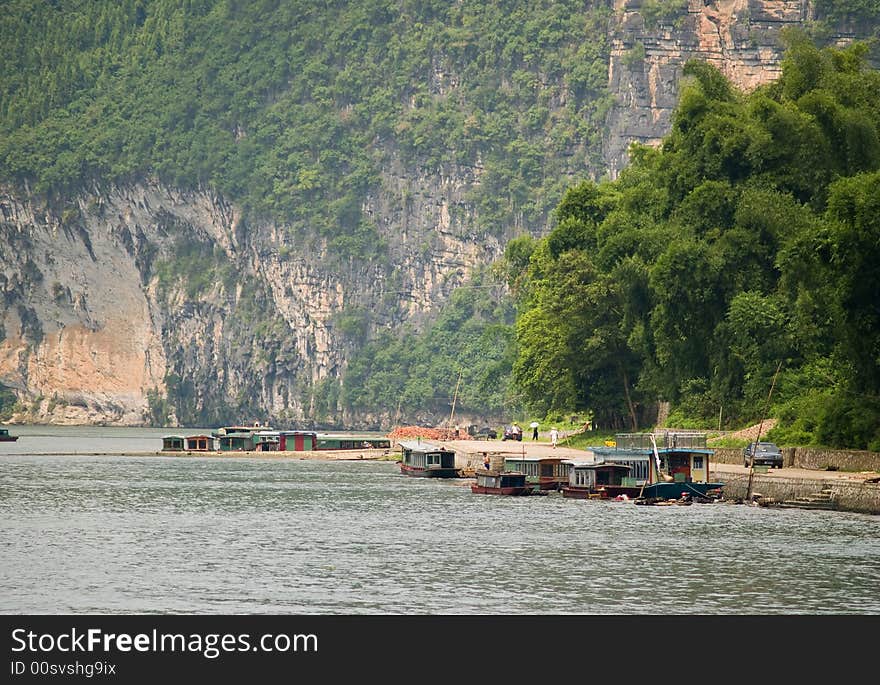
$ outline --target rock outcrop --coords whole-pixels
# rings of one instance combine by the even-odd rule
[[[24,405],[13,420],[62,423],[142,424],[152,422],[202,424],[245,419],[314,421],[311,388],[327,379],[338,379],[361,337],[406,321],[415,326],[478,267],[500,256],[501,240],[469,231],[466,211],[449,211],[464,206],[463,196],[474,179],[471,173],[419,178],[388,170],[382,192],[364,199],[364,212],[375,221],[377,248],[365,257],[335,253],[319,235],[293,235],[289,227],[268,222],[247,222],[236,208],[210,192],[182,192],[155,183],[92,191],[55,207],[8,190],[0,194],[0,383],[14,390]],[[357,325],[339,326],[347,315]]]
[[[670,127],[671,116],[677,103],[680,81],[684,64],[691,58],[702,59],[714,65],[742,90],[749,91],[778,77],[783,46],[779,34],[785,27],[802,25],[813,16],[809,0],[688,0],[660,3],[649,0],[615,0],[616,19],[612,31],[612,46],[609,67],[609,87],[616,96],[616,103],[609,115],[609,131],[605,157],[609,176],[614,178],[627,163],[627,150],[632,141],[657,146]]]

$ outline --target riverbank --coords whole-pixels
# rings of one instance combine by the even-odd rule
[[[780,502],[808,497],[823,491],[830,491],[834,509],[861,513],[880,514],[880,481],[880,470],[844,471],[815,470],[793,467],[753,472],[751,485],[749,489],[749,469],[740,464],[719,462],[713,459],[710,463],[710,480],[724,483],[724,498],[728,500],[762,499],[766,502]],[[484,457],[489,456],[492,469],[502,468],[505,456],[547,457],[554,456],[577,461],[591,461],[594,454],[589,450],[553,446],[546,443],[530,442],[454,440],[440,443],[456,452],[456,465],[467,475],[482,467]]]

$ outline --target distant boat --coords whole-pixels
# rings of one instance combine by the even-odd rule
[[[185,447],[185,437],[181,435],[169,435],[163,437],[163,444],[162,451],[184,451]]]
[[[459,469],[455,467],[455,452],[446,448],[421,441],[403,441],[399,443],[402,455],[400,466],[401,473],[408,476],[442,478],[456,478],[460,476]]]
[[[13,442],[17,440],[19,436],[10,435],[8,429],[0,428],[0,442]]]
[[[316,447],[317,450],[335,450],[358,449],[391,449],[391,442],[390,438],[355,435],[317,434],[316,438],[317,442]]]
[[[526,474],[521,472],[502,472],[490,470],[476,471],[476,482],[471,485],[471,491],[476,494],[486,494],[512,496],[523,496],[535,494],[544,494],[545,491],[538,490],[526,481]]]

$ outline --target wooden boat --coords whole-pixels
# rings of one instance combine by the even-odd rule
[[[628,475],[621,478],[619,485],[609,484],[603,486],[609,498],[624,494],[631,498],[643,498],[651,500],[679,500],[684,499],[700,501],[720,498],[724,483],[708,481],[710,456],[715,452],[706,447],[706,435],[702,433],[678,432],[667,432],[658,434],[618,434],[612,446],[592,447],[596,462],[625,465],[630,467]]]
[[[185,440],[186,450],[189,451],[214,451],[215,447],[215,438],[209,435],[193,435],[191,436],[186,436]]]
[[[408,476],[442,478],[456,478],[460,476],[459,470],[455,465],[455,451],[423,441],[403,441],[399,443],[402,455],[400,465],[401,473]]]
[[[318,449],[317,444],[317,434],[313,432],[303,431],[278,431],[278,451],[312,451]]]
[[[274,429],[269,425],[256,422],[252,425],[237,425],[223,426],[211,432],[211,435],[216,438],[220,438],[226,435],[234,434],[255,433],[261,431],[271,431]]]
[[[257,437],[254,432],[228,432],[218,437],[219,447],[219,451],[253,451],[256,443]]]
[[[584,461],[586,462],[570,462],[569,483],[561,487],[563,497],[579,499],[609,499],[608,486],[618,488],[622,485],[624,478],[628,476],[631,469],[629,465],[610,462]],[[621,497],[621,501],[629,495],[616,491],[614,497]]]
[[[560,457],[504,457],[504,471],[521,472],[525,474],[528,483],[540,490],[558,490],[569,482],[570,461]]]
[[[320,450],[371,449],[391,449],[391,440],[388,438],[379,438],[371,436],[345,435],[321,434],[317,434],[315,449]]]
[[[476,494],[487,494],[511,496],[521,496],[530,495],[539,491],[526,481],[526,475],[521,472],[511,472],[488,470],[483,470],[475,472],[476,482],[471,487],[471,491]]]
[[[9,434],[8,429],[0,428],[0,442],[12,442],[17,441],[18,437],[14,435]]]
[[[175,435],[163,436],[163,444],[162,451],[184,451],[185,447],[185,440],[184,436]]]

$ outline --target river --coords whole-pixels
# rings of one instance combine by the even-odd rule
[[[880,614],[880,517],[842,512],[769,509],[727,503],[679,507],[642,507],[627,503],[569,500],[558,496],[511,498],[471,494],[466,482],[402,477],[395,462],[221,457],[113,456],[112,452],[157,450],[167,429],[11,427],[19,442],[0,444],[0,612],[10,614],[554,614],[723,614]]]

